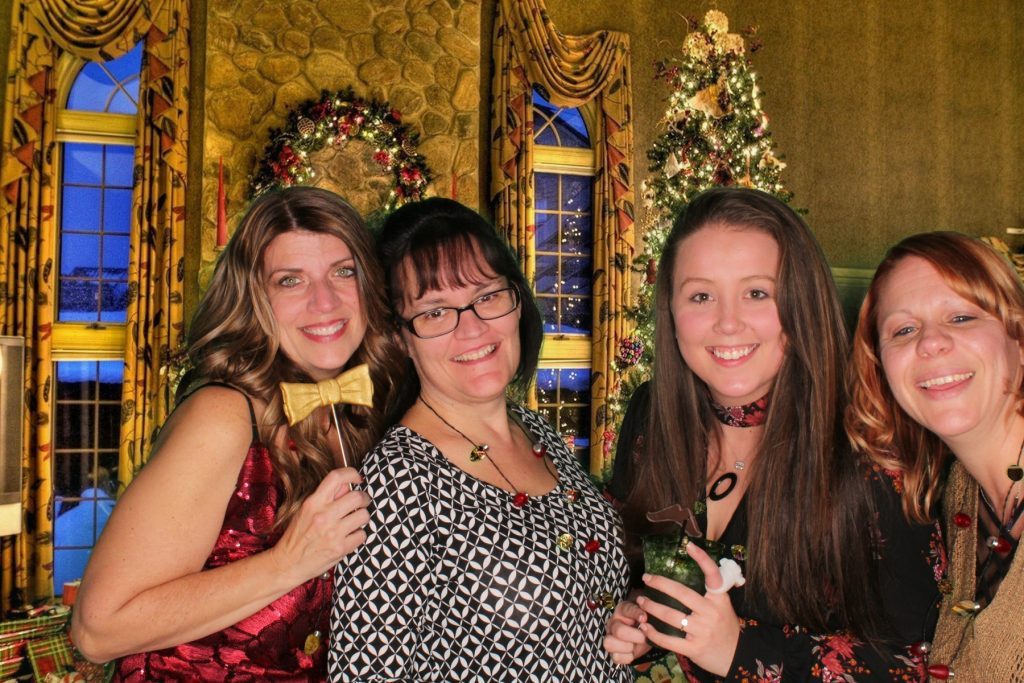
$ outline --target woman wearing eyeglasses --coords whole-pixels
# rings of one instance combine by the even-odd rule
[[[425,682],[479,680],[528,681],[631,681],[629,670],[615,666],[601,645],[608,608],[624,595],[628,573],[617,515],[598,492],[559,436],[539,415],[505,399],[509,384],[527,385],[536,368],[542,334],[541,317],[513,257],[492,227],[475,212],[449,199],[430,199],[400,208],[384,223],[377,248],[388,279],[391,302],[411,364],[392,411],[399,420],[365,459],[361,470],[372,502],[366,544],[339,565],[336,577],[329,670],[330,681],[393,680]]]

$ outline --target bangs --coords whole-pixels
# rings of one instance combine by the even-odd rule
[[[427,292],[482,284],[501,275],[494,257],[469,234],[449,232],[442,235],[430,235],[422,234],[411,244],[404,258],[396,265],[393,280],[397,285],[392,295],[398,296],[403,292],[413,299],[418,299]]]

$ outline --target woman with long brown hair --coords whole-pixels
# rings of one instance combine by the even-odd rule
[[[653,381],[634,398],[623,430],[644,436],[620,441],[614,489],[623,502],[627,537],[635,558],[642,537],[660,530],[649,515],[680,504],[693,519],[689,534],[718,542],[746,574],[746,585],[728,591],[718,568],[694,542],[686,547],[704,572],[708,593],[703,595],[663,576],[643,576],[644,584],[685,604],[685,613],[642,597],[619,606],[609,624],[606,647],[619,662],[629,662],[653,644],[679,654],[681,666],[698,680],[734,679],[771,680],[890,680],[916,677],[916,664],[906,646],[928,631],[928,613],[934,603],[933,526],[908,526],[897,513],[896,483],[884,473],[862,467],[843,444],[842,415],[847,338],[831,272],[812,233],[794,211],[768,194],[744,188],[716,188],[695,197],[674,224],[661,258],[656,289],[656,356]],[[660,633],[650,619],[682,628],[684,638]]]
[[[354,466],[382,432],[382,410],[369,404],[369,387],[343,405],[315,405],[305,416],[283,401],[280,383],[326,383],[347,368],[357,381],[367,365],[377,402],[391,389],[394,358],[388,334],[382,276],[374,255],[372,239],[355,211],[335,194],[301,186],[266,195],[253,204],[223,253],[189,331],[189,354],[199,386],[186,395],[163,428],[151,458],[120,499],[90,559],[74,613],[72,634],[77,647],[96,662],[119,657],[118,680],[323,680],[326,674],[325,649],[332,566],[364,542],[367,497],[350,487],[360,480]]]
[[[951,232],[935,232],[910,236],[891,248],[876,272],[861,309],[852,358],[853,392],[846,425],[852,440],[880,465],[901,473],[902,505],[909,519],[923,522],[939,517],[943,522],[950,556],[949,573],[927,669],[934,680],[979,681],[1024,681],[1024,618],[1020,615],[1024,591],[1024,554],[1017,555],[1024,517],[1024,288],[1010,263],[978,238]]]

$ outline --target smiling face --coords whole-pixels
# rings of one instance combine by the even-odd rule
[[[299,230],[283,233],[274,238],[263,253],[263,275],[266,291],[279,332],[282,351],[315,381],[336,376],[359,346],[366,330],[366,322],[361,302],[356,274],[357,265],[348,246],[340,239],[332,235]]]
[[[520,306],[507,315],[489,320],[482,320],[471,310],[462,311],[456,330],[434,338],[421,339],[404,328],[403,338],[420,380],[422,394],[430,401],[432,397],[442,397],[449,403],[467,405],[503,399],[505,390],[514,377],[520,361],[519,323],[522,310]],[[462,308],[490,293],[510,286],[508,279],[494,273],[478,255],[476,263],[465,265],[460,277],[464,284],[445,286],[440,289],[428,289],[414,298],[412,291],[415,287],[407,286],[400,312],[405,319],[442,307]],[[404,283],[416,283],[417,279],[411,263],[406,260]]]
[[[951,445],[958,441],[985,435],[1012,415],[1018,405],[1014,389],[1021,385],[1023,355],[1019,344],[1009,336],[1002,321],[956,293],[929,262],[914,255],[899,261],[880,287],[876,306],[879,356],[887,382],[898,404],[910,417]]]
[[[753,402],[768,393],[779,371],[785,352],[785,339],[778,313],[776,298],[780,248],[770,235],[760,230],[713,223],[698,230],[679,244],[673,271],[671,305],[678,348],[686,364],[708,387],[715,402],[725,406],[733,406]]]

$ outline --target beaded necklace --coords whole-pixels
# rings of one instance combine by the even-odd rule
[[[1021,503],[1019,494],[1014,497],[1014,503],[1007,517],[1006,510],[1014,487],[1024,476],[1020,463],[1024,452],[1024,441],[1022,441],[1016,462],[1006,468],[1006,474],[1011,484],[1005,496],[1001,508],[997,511],[982,487],[978,486],[980,502],[986,506],[996,520],[998,527],[997,533],[987,538],[984,545],[990,550],[981,565],[975,571],[975,577],[983,576],[994,556],[1007,554],[1017,546],[1010,533],[1024,512],[1024,507]],[[951,606],[952,613],[970,621],[962,631],[951,661],[955,660],[969,635],[973,635],[973,620],[982,611],[982,605],[976,600],[978,589],[976,584],[974,599],[962,599]],[[947,663],[928,663],[931,646],[929,642],[923,640],[914,646],[915,653],[924,659],[928,675],[938,680],[947,680],[954,677],[955,673]],[[960,511],[953,516],[954,525],[961,529],[967,529],[972,523],[980,523],[980,519],[976,522],[967,513]]]
[[[443,417],[427,402],[419,395],[418,400],[445,425],[472,446],[470,453],[470,461],[474,463],[487,458],[501,477],[515,492],[512,496],[512,506],[518,509],[524,508],[530,500],[529,495],[514,485],[500,468],[493,457],[489,456],[489,446],[485,443],[477,443]],[[552,469],[547,457],[548,451],[546,444],[534,437],[519,417],[508,407],[507,413],[531,443],[531,450],[535,457],[542,459],[546,470],[560,489],[560,479]],[[606,592],[588,598],[587,607],[593,611],[601,607],[607,610],[613,609],[615,604],[613,597]],[[571,551],[577,540],[571,532],[560,531],[555,538],[555,546],[562,552]],[[597,537],[590,537],[581,544],[587,556],[593,556],[603,548],[604,544]],[[566,487],[561,494],[570,512],[581,497],[580,491],[574,488]],[[571,512],[571,517],[575,519],[577,515]]]
[[[427,402],[420,395],[417,399],[443,423],[466,441],[472,446],[469,456],[470,462],[478,462],[488,456],[489,450],[489,445],[485,443],[478,444],[463,432],[449,422],[442,416]],[[547,447],[542,442],[534,441],[532,436],[515,416],[510,413],[508,414],[531,442],[531,450],[536,457],[542,460],[546,471],[556,483],[559,479],[552,470],[546,457]],[[518,508],[525,506],[529,500],[529,494],[515,486],[502,470],[495,459],[491,457],[489,461],[499,475],[513,490],[513,505]]]

